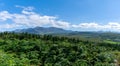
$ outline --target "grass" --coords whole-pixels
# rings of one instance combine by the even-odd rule
[[[120,42],[117,42],[109,40],[104,40],[105,43],[115,44],[119,44]]]

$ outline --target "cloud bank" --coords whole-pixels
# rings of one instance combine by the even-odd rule
[[[24,9],[20,12],[22,13],[11,13],[8,11],[1,11],[0,14],[0,27],[1,31],[3,29],[10,29],[25,28],[31,27],[42,26],[48,26],[61,28],[68,29],[79,29],[77,30],[83,29],[94,29],[99,31],[100,30],[107,31],[105,30],[114,31],[119,31],[120,29],[120,23],[118,22],[109,22],[106,24],[102,25],[97,23],[98,22],[84,23],[85,22],[77,24],[72,24],[69,22],[63,21],[58,19],[57,17],[53,16],[41,15],[33,11],[34,7],[29,7],[19,6],[17,5],[16,7]],[[92,31],[94,30],[90,30]]]

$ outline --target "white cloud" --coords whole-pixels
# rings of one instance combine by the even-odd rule
[[[70,23],[62,21],[53,21],[52,24],[53,27],[64,28],[70,28]]]
[[[99,28],[101,26],[96,23],[81,23],[78,25],[72,25],[73,28]]]
[[[110,22],[106,24],[102,25],[97,23],[92,22],[90,23],[81,23],[77,25],[72,25],[73,28],[77,28],[86,29],[91,29],[102,30],[105,31],[103,30],[115,31],[119,31],[120,29],[120,23],[118,22]]]
[[[31,11],[36,8],[33,7],[31,6],[26,7],[18,5],[17,5],[14,7],[21,8],[26,11]]]
[[[0,20],[4,21],[8,19],[11,19],[12,17],[12,15],[7,12],[9,11],[4,11],[0,12]]]
[[[34,12],[30,12],[23,10],[22,13],[27,15],[32,14],[36,14]]]
[[[120,23],[118,22],[110,22],[106,25],[104,26],[108,29],[119,30],[120,30]]]
[[[6,22],[4,23],[6,24],[2,25],[1,29],[3,26],[7,28],[5,29],[13,28],[17,28],[20,27],[18,28],[28,27],[43,26],[49,25],[50,26],[61,28],[68,28],[69,27],[69,23],[64,21],[58,20],[57,17],[53,16],[41,15],[32,11],[27,11],[29,10],[33,10],[31,8],[27,8],[20,6],[16,6],[18,7],[25,8],[20,12],[22,13],[10,13],[7,11],[1,11],[0,14],[0,21],[2,22]],[[9,24],[8,25],[7,20],[11,20],[13,22]],[[20,25],[21,26],[16,26],[16,25]]]
[[[0,32],[3,31],[7,31],[16,30],[14,28],[18,29],[15,27],[20,27],[22,25],[13,24],[9,24],[5,23],[7,24],[1,24],[0,27]]]

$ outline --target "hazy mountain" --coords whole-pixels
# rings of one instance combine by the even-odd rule
[[[61,28],[51,27],[36,27],[34,28],[20,29],[15,30],[14,32],[21,33],[25,32],[35,34],[51,34],[56,36],[60,36],[75,37],[82,38],[91,39],[95,39],[108,40],[108,39],[112,41],[115,41],[120,42],[120,33],[106,32],[100,32],[102,31],[94,32],[81,31],[77,31],[67,30]]]
[[[32,28],[22,29],[18,29],[13,32],[17,32],[20,33],[24,32],[36,34],[56,34],[59,33],[57,34],[64,33],[70,33],[74,31],[67,30],[61,29],[63,28],[50,27],[34,27],[36,28]]]

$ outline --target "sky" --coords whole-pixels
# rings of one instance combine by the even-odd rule
[[[69,30],[80,31],[109,31],[120,32],[120,0],[0,0],[0,31],[9,31],[17,29],[31,28],[39,26],[40,27],[54,27],[61,28]]]

